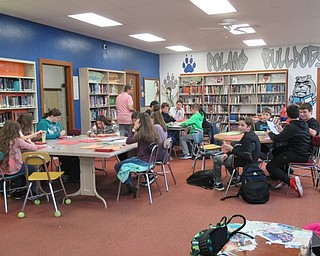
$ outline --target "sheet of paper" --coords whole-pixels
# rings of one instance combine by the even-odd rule
[[[279,134],[278,130],[277,129],[276,124],[270,121],[267,121],[267,123],[271,131],[275,134]]]

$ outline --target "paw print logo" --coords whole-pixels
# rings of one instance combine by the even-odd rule
[[[188,55],[186,55],[186,57],[182,64],[182,66],[184,70],[185,73],[192,73],[196,67],[196,64],[193,59],[192,54],[189,60]]]

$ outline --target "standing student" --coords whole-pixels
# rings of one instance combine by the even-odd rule
[[[299,120],[299,107],[296,105],[291,105],[287,107],[287,115],[290,122],[282,129],[280,125],[278,129],[280,133],[275,135],[273,132],[268,132],[269,137],[275,142],[286,142],[287,144],[286,149],[281,150],[276,156],[275,154],[273,158],[266,166],[267,170],[270,174],[271,178],[277,181],[275,188],[280,188],[283,183],[287,184],[296,191],[301,198],[303,194],[303,189],[300,180],[298,176],[294,178],[290,178],[285,167],[289,162],[294,162],[303,163],[308,161],[312,153],[312,149],[311,138],[309,132],[309,128],[307,124],[303,120]]]
[[[180,125],[183,127],[189,127],[190,129],[189,133],[185,135],[180,137],[180,145],[183,152],[183,155],[179,158],[182,159],[190,159],[191,157],[192,152],[189,151],[188,145],[187,143],[194,141],[195,136],[203,137],[203,131],[202,124],[204,117],[199,112],[199,104],[195,104],[191,106],[191,111],[192,115],[189,119],[184,122],[183,121]]]
[[[114,124],[111,118],[109,118],[103,115],[99,115],[96,120],[96,122],[95,124],[87,133],[88,136],[91,137],[99,136],[99,134],[110,134],[118,132],[119,129],[118,129],[117,125]]]
[[[253,130],[253,122],[251,117],[241,117],[239,121],[239,129],[243,134],[243,136],[239,142],[232,143],[231,145],[227,144],[224,142],[222,146],[223,155],[219,155],[214,157],[214,166],[213,170],[214,182],[214,189],[221,191],[223,191],[224,187],[222,183],[221,174],[221,166],[224,165],[231,174],[234,167],[244,166],[249,163],[256,163],[259,157],[260,153],[261,144],[259,139]],[[240,174],[236,173],[235,178],[230,185],[234,185],[241,182]],[[234,166],[232,166],[233,157],[235,157]]]
[[[37,130],[44,130],[46,133],[46,139],[49,140],[57,139],[61,138],[67,134],[60,124],[61,114],[60,110],[56,108],[52,108],[48,113],[45,113],[43,118],[39,121],[37,126]],[[68,177],[68,181],[79,182],[80,180],[80,164],[79,157],[71,156],[59,156],[59,161],[62,163],[61,168],[65,173]]]
[[[0,131],[0,142],[1,140],[0,149],[5,157],[0,162],[0,168],[3,173],[7,175],[13,175],[21,173],[21,174],[25,173],[26,169],[25,170],[25,165],[22,160],[22,155],[21,151],[24,150],[35,151],[46,146],[41,145],[35,145],[33,142],[24,140],[20,136],[20,130],[21,128],[18,122],[9,120],[10,121],[6,121],[4,125]],[[28,169],[31,174],[36,169],[30,165]],[[19,186],[23,184],[15,184]]]
[[[47,140],[61,138],[66,135],[66,132],[62,127],[59,121],[60,121],[61,117],[61,112],[58,108],[54,108],[49,111],[49,112],[44,114],[43,118],[39,121],[37,125],[37,129],[38,131],[42,130],[46,132],[46,138]]]
[[[149,146],[152,143],[159,143],[159,136],[152,123],[150,115],[147,113],[140,113],[137,120],[135,122],[133,129],[129,133],[126,142],[127,144],[138,143],[138,153],[137,157],[133,157],[122,161],[116,164],[115,164],[114,168],[117,173],[121,170],[122,165],[126,163],[130,163],[146,167],[148,164],[151,152]],[[134,186],[132,182],[132,178],[129,176],[127,180],[124,182],[128,188],[128,192],[133,194],[134,199],[137,194],[137,187]],[[149,181],[152,182],[152,179]]]
[[[133,100],[131,95],[133,94],[133,87],[130,85],[124,85],[124,90],[121,94],[117,96],[116,101],[116,107],[118,123],[120,131],[120,135],[123,136],[127,135],[129,133],[131,124],[131,113],[135,111],[134,107],[133,106]]]
[[[181,100],[177,100],[176,105],[175,107],[171,107],[169,113],[172,117],[176,119],[176,121],[180,122],[184,120],[184,115],[185,113],[183,107],[183,102]]]
[[[312,117],[312,106],[308,103],[302,103],[299,108],[300,111],[299,111],[301,119],[305,121],[307,124],[309,128],[309,132],[311,137],[318,135],[319,135],[319,123],[316,119]]]

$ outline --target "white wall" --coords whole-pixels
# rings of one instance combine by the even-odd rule
[[[297,46],[270,48],[269,47],[218,52],[212,51],[206,52],[171,54],[160,55],[160,80],[162,89],[161,92],[161,102],[169,101],[165,92],[165,88],[169,87],[173,88],[172,97],[174,103],[177,99],[177,94],[179,83],[179,74],[186,74],[198,73],[221,72],[238,71],[261,70],[288,69],[288,97],[293,94],[294,87],[297,76],[311,75],[311,79],[317,84],[317,67],[320,66],[320,45],[307,45],[305,46]],[[192,67],[189,71],[193,68],[193,72],[185,72],[184,67]],[[314,116],[316,109],[314,104]]]

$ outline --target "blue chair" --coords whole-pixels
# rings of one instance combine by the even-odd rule
[[[0,182],[2,182],[2,188],[0,191],[1,192],[3,193],[4,199],[4,205],[6,215],[8,212],[8,204],[7,200],[8,194],[11,195],[11,192],[27,188],[27,185],[21,186],[23,187],[11,188],[11,182],[16,179],[20,177],[25,176],[25,173],[21,173],[10,175],[5,174],[4,175],[3,170],[0,169]],[[0,151],[0,160],[1,162],[4,158],[4,155],[2,151]],[[9,185],[7,188],[7,184]]]

